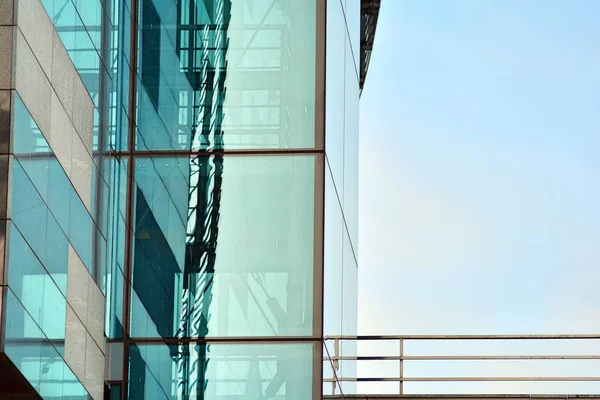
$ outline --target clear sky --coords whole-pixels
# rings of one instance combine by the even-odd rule
[[[360,144],[359,333],[417,334],[600,333],[600,0],[383,0],[373,56],[361,102]]]

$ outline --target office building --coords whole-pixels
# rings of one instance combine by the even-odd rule
[[[324,334],[356,334],[358,151],[358,100],[368,61],[379,2],[351,0],[0,0],[0,175],[2,324],[0,334],[0,397],[63,399],[319,399],[322,389]]]

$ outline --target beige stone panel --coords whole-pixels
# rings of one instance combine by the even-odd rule
[[[51,77],[52,59],[52,40],[54,28],[43,6],[39,0],[16,0],[17,13],[16,14],[16,23],[25,38],[42,68],[48,77]]]
[[[74,129],[70,120],[62,104],[56,94],[52,90],[51,97],[51,128],[49,134],[43,133],[49,144],[66,173],[70,175],[72,167],[72,144],[74,133]]]
[[[104,321],[105,319],[105,308],[106,300],[100,289],[89,274],[88,287],[88,303],[86,327],[91,336],[104,354],[105,351]]]
[[[85,376],[84,385],[93,400],[102,400],[103,398],[104,375],[105,357],[103,353],[89,334],[86,341],[86,355]]]
[[[10,89],[14,88],[13,73],[13,63],[14,41],[14,34],[15,28],[11,26],[0,26],[0,89]]]
[[[13,19],[14,13],[14,0],[0,0],[0,25],[13,25],[14,23]]]
[[[81,321],[85,322],[87,320],[88,304],[88,284],[90,276],[85,266],[71,245],[69,245],[68,260],[67,293],[67,301],[73,309]]]
[[[72,119],[73,102],[73,91],[74,83],[76,82],[77,72],[58,34],[54,30],[52,41],[52,70],[51,83],[66,111],[70,118]]]
[[[79,78],[78,76],[74,81],[73,88],[73,107],[72,116],[73,124],[88,152],[91,154],[92,150],[93,126],[94,105],[87,90]]]
[[[15,30],[16,46],[15,79],[15,87],[23,102],[42,132],[47,133],[50,129],[50,119],[51,109],[50,105],[51,97],[51,87],[47,77],[42,70],[38,61],[34,56],[27,42],[19,30]]]
[[[92,171],[92,159],[85,146],[78,135],[74,134],[72,137],[72,167],[70,177],[73,184],[82,201],[88,210],[91,210]]]
[[[67,305],[66,323],[65,346],[64,355],[65,361],[79,380],[83,382],[85,381],[86,369],[86,342],[88,335],[82,322],[77,316],[72,308]]]

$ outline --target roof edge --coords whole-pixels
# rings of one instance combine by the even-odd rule
[[[371,56],[378,19],[381,2],[381,0],[361,0],[361,30],[360,53],[360,75],[359,86],[361,91],[363,89],[367,74]]]

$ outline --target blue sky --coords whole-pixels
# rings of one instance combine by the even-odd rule
[[[600,331],[600,0],[383,0],[370,70],[361,101],[360,146],[359,333],[422,334],[585,333]]]

